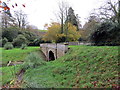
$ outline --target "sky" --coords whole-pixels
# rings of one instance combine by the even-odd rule
[[[34,25],[38,27],[40,29],[45,29],[44,26],[44,24],[48,23],[48,24],[54,21],[57,21],[56,13],[58,12],[58,2],[62,0],[10,0],[11,1],[7,0],[0,0],[3,1],[7,1],[5,2],[9,1],[8,4],[8,6],[11,6],[12,3],[14,5],[16,3],[19,5],[15,8],[11,9],[11,12],[13,12],[13,11],[21,9],[22,10],[26,13],[28,17],[28,21],[30,25]],[[87,18],[92,10],[95,8],[99,7],[105,0],[68,0],[68,1],[66,0],[69,4],[70,7],[71,5],[72,9],[73,7],[74,13],[79,15],[82,26],[84,24],[86,20],[85,18]],[[25,8],[21,6],[23,5],[21,4],[25,4],[26,6]],[[64,2],[65,0],[63,0]]]

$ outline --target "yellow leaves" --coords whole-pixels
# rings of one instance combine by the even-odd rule
[[[57,34],[58,38],[65,37],[65,34],[58,34],[58,36]]]
[[[10,85],[14,83],[14,80],[12,80],[11,82],[10,80]]]
[[[48,31],[43,38],[43,40],[48,41],[55,41],[59,38],[58,37],[60,30],[60,24],[55,22],[52,22],[48,27]]]
[[[76,26],[75,26],[70,23],[65,24],[64,31],[64,33],[63,34],[59,33],[61,32],[61,25],[59,23],[53,22],[49,25],[45,25],[49,27],[47,28],[48,30],[48,31],[43,38],[43,40],[47,41],[51,41],[55,42],[61,38],[64,37],[66,37],[68,41],[74,41],[78,40],[78,39],[80,36],[80,34],[77,30]]]
[[[74,41],[78,40],[79,36],[80,38],[80,34],[77,30],[77,27],[75,26],[70,23],[68,23],[68,40],[70,41]]]

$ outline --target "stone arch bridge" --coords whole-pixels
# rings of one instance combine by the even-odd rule
[[[68,45],[60,44],[54,44],[46,43],[44,44],[40,44],[41,50],[44,54],[45,55],[47,60],[50,61],[54,60],[64,55],[65,55],[65,54],[68,50]]]

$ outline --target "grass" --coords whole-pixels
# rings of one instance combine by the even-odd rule
[[[41,32],[47,32],[47,30],[38,30]]]
[[[87,87],[92,88],[109,88],[118,86],[118,47],[108,46],[98,46],[100,47],[94,46],[70,46],[70,49],[68,53],[64,56],[54,61],[49,62],[45,65],[32,69],[28,69],[25,74],[24,77],[25,82],[27,83],[26,86],[26,87],[39,88],[83,88]]]
[[[37,52],[31,52],[25,59],[25,61],[22,65],[22,66],[24,69],[31,68],[35,68],[39,66],[47,64],[45,63],[47,62],[43,60],[42,55],[40,51],[35,51]]]
[[[0,77],[2,80],[0,80],[1,83],[2,81],[2,85],[8,84],[13,80],[15,80],[16,76],[16,74],[20,69],[21,68],[20,65],[16,65],[18,66],[14,66],[4,67],[0,68],[0,71],[2,71],[2,75]]]
[[[15,48],[11,50],[5,50],[2,48],[0,48],[0,51],[2,51],[2,58],[1,58],[3,66],[4,65],[6,65],[8,61],[24,61],[26,56],[30,53],[33,52],[35,52],[40,51],[40,47],[27,47],[27,49],[22,50],[19,48]],[[2,86],[3,85],[11,83],[9,82],[15,79],[15,74],[21,69],[21,65],[17,65],[15,66],[11,66],[7,67],[7,66],[0,67],[0,71],[2,72],[2,75],[0,75],[0,82],[2,82]]]
[[[9,62],[7,61],[24,61],[24,58],[31,52],[33,52],[40,49],[40,47],[29,47],[26,49],[22,50],[19,48],[15,48],[11,50],[5,50],[2,48],[0,48],[0,49],[2,52],[2,58],[1,61],[2,59],[2,64],[5,65]]]

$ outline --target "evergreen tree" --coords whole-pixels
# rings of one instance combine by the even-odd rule
[[[65,22],[65,23],[69,23],[67,22],[71,23],[71,24],[76,26],[78,31],[79,29],[78,28],[78,24],[77,19],[74,13],[74,11],[71,6],[68,10],[68,13],[67,18]]]

